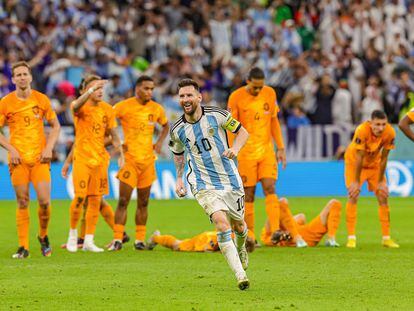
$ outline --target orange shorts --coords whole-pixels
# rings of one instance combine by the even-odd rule
[[[376,191],[378,186],[379,172],[379,167],[375,167],[371,168],[362,168],[361,173],[360,179],[360,183],[361,187],[367,180],[368,186],[368,190],[374,192]],[[345,164],[345,183],[347,188],[349,187],[351,183],[355,180],[355,166],[351,164]]]
[[[140,189],[150,187],[156,179],[156,175],[155,166],[154,162],[150,162],[143,164],[137,163],[131,160],[126,159],[124,166],[118,171],[117,177],[120,181],[134,188],[138,188]]]
[[[238,162],[238,169],[244,185],[246,187],[250,187],[255,186],[261,179],[265,178],[269,178],[277,180],[278,174],[277,163],[275,154],[272,150],[266,153],[263,159],[259,161],[240,158]]]
[[[30,181],[33,185],[37,185],[40,182],[51,182],[50,167],[50,163],[39,163],[34,164],[28,164],[24,163],[16,165],[9,164],[9,169],[11,180],[13,186],[26,185],[30,183]]]
[[[327,227],[323,224],[319,215],[318,215],[310,222],[304,225],[302,225],[298,226],[298,229],[299,233],[307,243],[310,247],[316,246],[327,232]]]
[[[74,191],[76,196],[85,197],[89,195],[97,195],[101,196],[109,193],[108,176],[108,167],[109,163],[94,167],[89,166],[80,161],[74,161],[73,166],[73,179]]]

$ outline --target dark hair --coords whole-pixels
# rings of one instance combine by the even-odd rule
[[[144,75],[140,76],[136,81],[135,86],[136,88],[137,86],[142,84],[142,82],[147,81],[149,81],[154,82],[154,81],[151,77],[146,75]]]
[[[83,78],[82,79],[79,86],[79,92],[83,91],[90,82],[97,80],[101,80],[102,78],[100,76],[91,74]]]
[[[32,74],[30,65],[25,61],[19,61],[17,62],[12,64],[11,68],[12,70],[12,76],[14,76],[14,70],[19,67],[24,67],[28,68],[30,74]]]
[[[371,115],[371,120],[378,119],[387,119],[387,116],[383,111],[379,110],[374,110]]]
[[[179,81],[178,86],[178,90],[179,90],[184,87],[189,86],[193,86],[195,90],[200,91],[200,88],[197,82],[191,79],[186,78],[188,79],[183,79]]]
[[[260,79],[259,80],[266,78],[265,77],[263,70],[257,67],[255,67],[251,69],[248,75],[248,80],[256,79]]]

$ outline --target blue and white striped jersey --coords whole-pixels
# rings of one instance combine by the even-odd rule
[[[186,151],[186,158],[188,165],[187,181],[190,185],[192,193],[195,194],[201,190],[239,190],[243,189],[242,181],[239,174],[234,160],[226,158],[222,155],[225,150],[229,148],[226,130],[236,133],[240,129],[241,125],[239,121],[235,120],[228,111],[214,107],[202,107],[202,117],[195,123],[190,123],[186,121],[184,115],[180,119],[175,122],[170,131],[170,141],[169,146],[171,151],[175,154],[182,154]]]

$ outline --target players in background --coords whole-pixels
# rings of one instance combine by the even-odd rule
[[[116,117],[120,120],[124,135],[124,139],[123,148],[125,156],[125,164],[119,171],[117,177],[120,181],[119,190],[119,199],[117,208],[115,213],[114,240],[109,250],[116,251],[122,249],[122,242],[127,216],[127,209],[133,190],[137,188],[138,199],[135,220],[136,225],[134,246],[136,250],[145,250],[146,223],[148,216],[148,205],[152,183],[156,179],[155,162],[156,157],[154,151],[158,154],[161,152],[162,145],[169,131],[169,127],[164,108],[159,104],[152,100],[152,93],[154,89],[154,82],[152,78],[144,75],[137,79],[135,86],[135,96],[127,99],[118,103],[114,107]],[[153,136],[156,122],[162,127],[161,131],[155,144],[153,144]]]
[[[76,100],[71,103],[71,108],[74,115],[75,133],[75,141],[73,161],[73,180],[75,195],[70,208],[70,227],[69,236],[67,244],[67,250],[71,252],[77,252],[77,240],[78,236],[77,225],[82,213],[84,201],[88,199],[88,204],[85,218],[86,222],[85,227],[85,238],[83,247],[83,251],[100,252],[104,249],[97,247],[94,243],[94,235],[101,205],[101,199],[103,195],[108,193],[108,177],[109,155],[105,148],[105,136],[111,136],[113,146],[120,154],[120,166],[122,167],[124,161],[119,137],[116,131],[116,125],[115,116],[112,107],[108,104],[102,101],[103,91],[103,87],[106,81],[95,75],[90,75],[81,82],[80,89],[80,95]]]
[[[348,234],[348,240],[346,246],[350,248],[356,248],[356,226],[357,202],[362,184],[368,182],[368,190],[374,192],[379,204],[378,212],[382,230],[382,245],[386,247],[395,248],[400,247],[390,237],[390,215],[388,203],[388,198],[389,194],[385,172],[389,153],[394,147],[395,131],[388,122],[385,113],[379,110],[374,110],[371,115],[371,120],[366,121],[357,127],[352,140],[345,153],[345,181],[348,192],[348,201],[346,207],[346,219]]]
[[[112,208],[110,204],[103,198],[102,198],[100,206],[100,214],[113,232],[114,226],[114,213]],[[77,245],[78,243],[78,248],[83,248],[86,227],[86,223],[85,219],[88,201],[86,197],[83,206],[83,211],[79,227]],[[69,168],[73,161],[74,144],[71,149],[62,166],[61,174],[63,178],[67,179],[68,177]],[[105,137],[105,145],[111,145],[112,141],[111,137]],[[125,243],[129,241],[129,236],[125,233],[124,233],[122,242]],[[63,244],[60,248],[66,248],[67,244]]]
[[[336,241],[336,233],[340,223],[341,203],[336,200],[330,200],[322,210],[319,215],[314,218],[311,222],[306,223],[306,218],[304,214],[300,214],[292,216],[287,199],[283,198],[279,199],[280,205],[280,230],[273,232],[271,231],[269,222],[267,219],[263,229],[262,230],[261,239],[264,244],[268,246],[298,246],[297,240],[302,239],[307,243],[299,245],[307,245],[312,247],[317,245],[326,234],[328,236],[324,244],[329,247],[339,247],[339,245]]]
[[[48,226],[51,212],[50,191],[51,187],[50,164],[53,149],[59,135],[60,126],[55,113],[47,96],[31,88],[32,76],[30,67],[26,62],[22,61],[12,65],[12,81],[16,86],[16,90],[5,96],[0,102],[0,126],[8,124],[10,131],[10,142],[0,132],[0,144],[8,150],[11,181],[16,194],[18,208],[16,212],[17,228],[19,247],[13,258],[25,258],[29,256],[29,184],[32,183],[36,192],[39,206],[38,207],[39,229],[38,238],[43,256],[50,256],[52,251],[48,237]],[[47,140],[44,131],[44,119],[48,122],[51,127]]]
[[[214,224],[217,231],[217,238],[220,249],[234,273],[238,282],[238,287],[243,290],[249,287],[249,281],[245,272],[248,265],[248,257],[245,245],[247,234],[247,229],[244,219],[244,193],[241,179],[233,159],[235,158],[248,139],[248,133],[237,120],[233,118],[229,112],[218,108],[201,106],[202,97],[197,83],[190,79],[184,79],[178,83],[179,102],[183,109],[184,113],[172,127],[170,133],[170,148],[174,155],[177,179],[176,186],[176,192],[179,197],[185,196],[187,191],[184,184],[183,176],[186,161],[188,162],[189,172],[187,180],[196,199]],[[228,148],[226,130],[236,134],[233,146]],[[235,233],[235,244],[232,239],[232,227]],[[183,156],[186,151],[186,158]]]
[[[414,108],[413,108],[400,120],[399,125],[400,130],[411,140],[414,141],[414,132],[411,128],[411,127],[414,122]]]
[[[219,249],[217,238],[217,231],[210,231],[204,232],[193,237],[188,239],[180,240],[175,237],[171,235],[161,235],[159,231],[155,231],[148,241],[147,245],[148,249],[152,250],[156,245],[160,245],[171,249],[175,251],[192,252],[211,252],[218,251]]]
[[[271,87],[264,85],[265,81],[264,72],[258,68],[252,68],[249,73],[246,85],[234,91],[230,96],[228,102],[228,109],[235,119],[239,120],[250,135],[245,147],[241,150],[238,159],[238,169],[244,185],[246,207],[245,214],[245,218],[249,231],[249,238],[255,240],[254,225],[254,203],[256,184],[260,181],[262,185],[265,198],[266,213],[269,220],[272,232],[279,230],[279,216],[280,212],[278,200],[275,190],[275,185],[277,178],[277,163],[281,162],[284,169],[286,165],[286,158],[281,130],[277,115],[279,109],[277,103],[276,93]],[[275,154],[273,140],[278,148]]]

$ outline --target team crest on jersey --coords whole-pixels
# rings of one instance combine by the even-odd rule
[[[36,118],[40,118],[39,112],[39,108],[38,106],[34,106],[32,109],[33,112]]]
[[[268,103],[264,103],[263,108],[265,111],[269,111],[270,109],[270,107]]]
[[[149,114],[148,116],[148,120],[151,125],[153,122],[154,117],[153,114]]]
[[[211,128],[208,128],[208,133],[210,136],[214,136],[215,132],[215,129],[213,127],[209,127]]]

